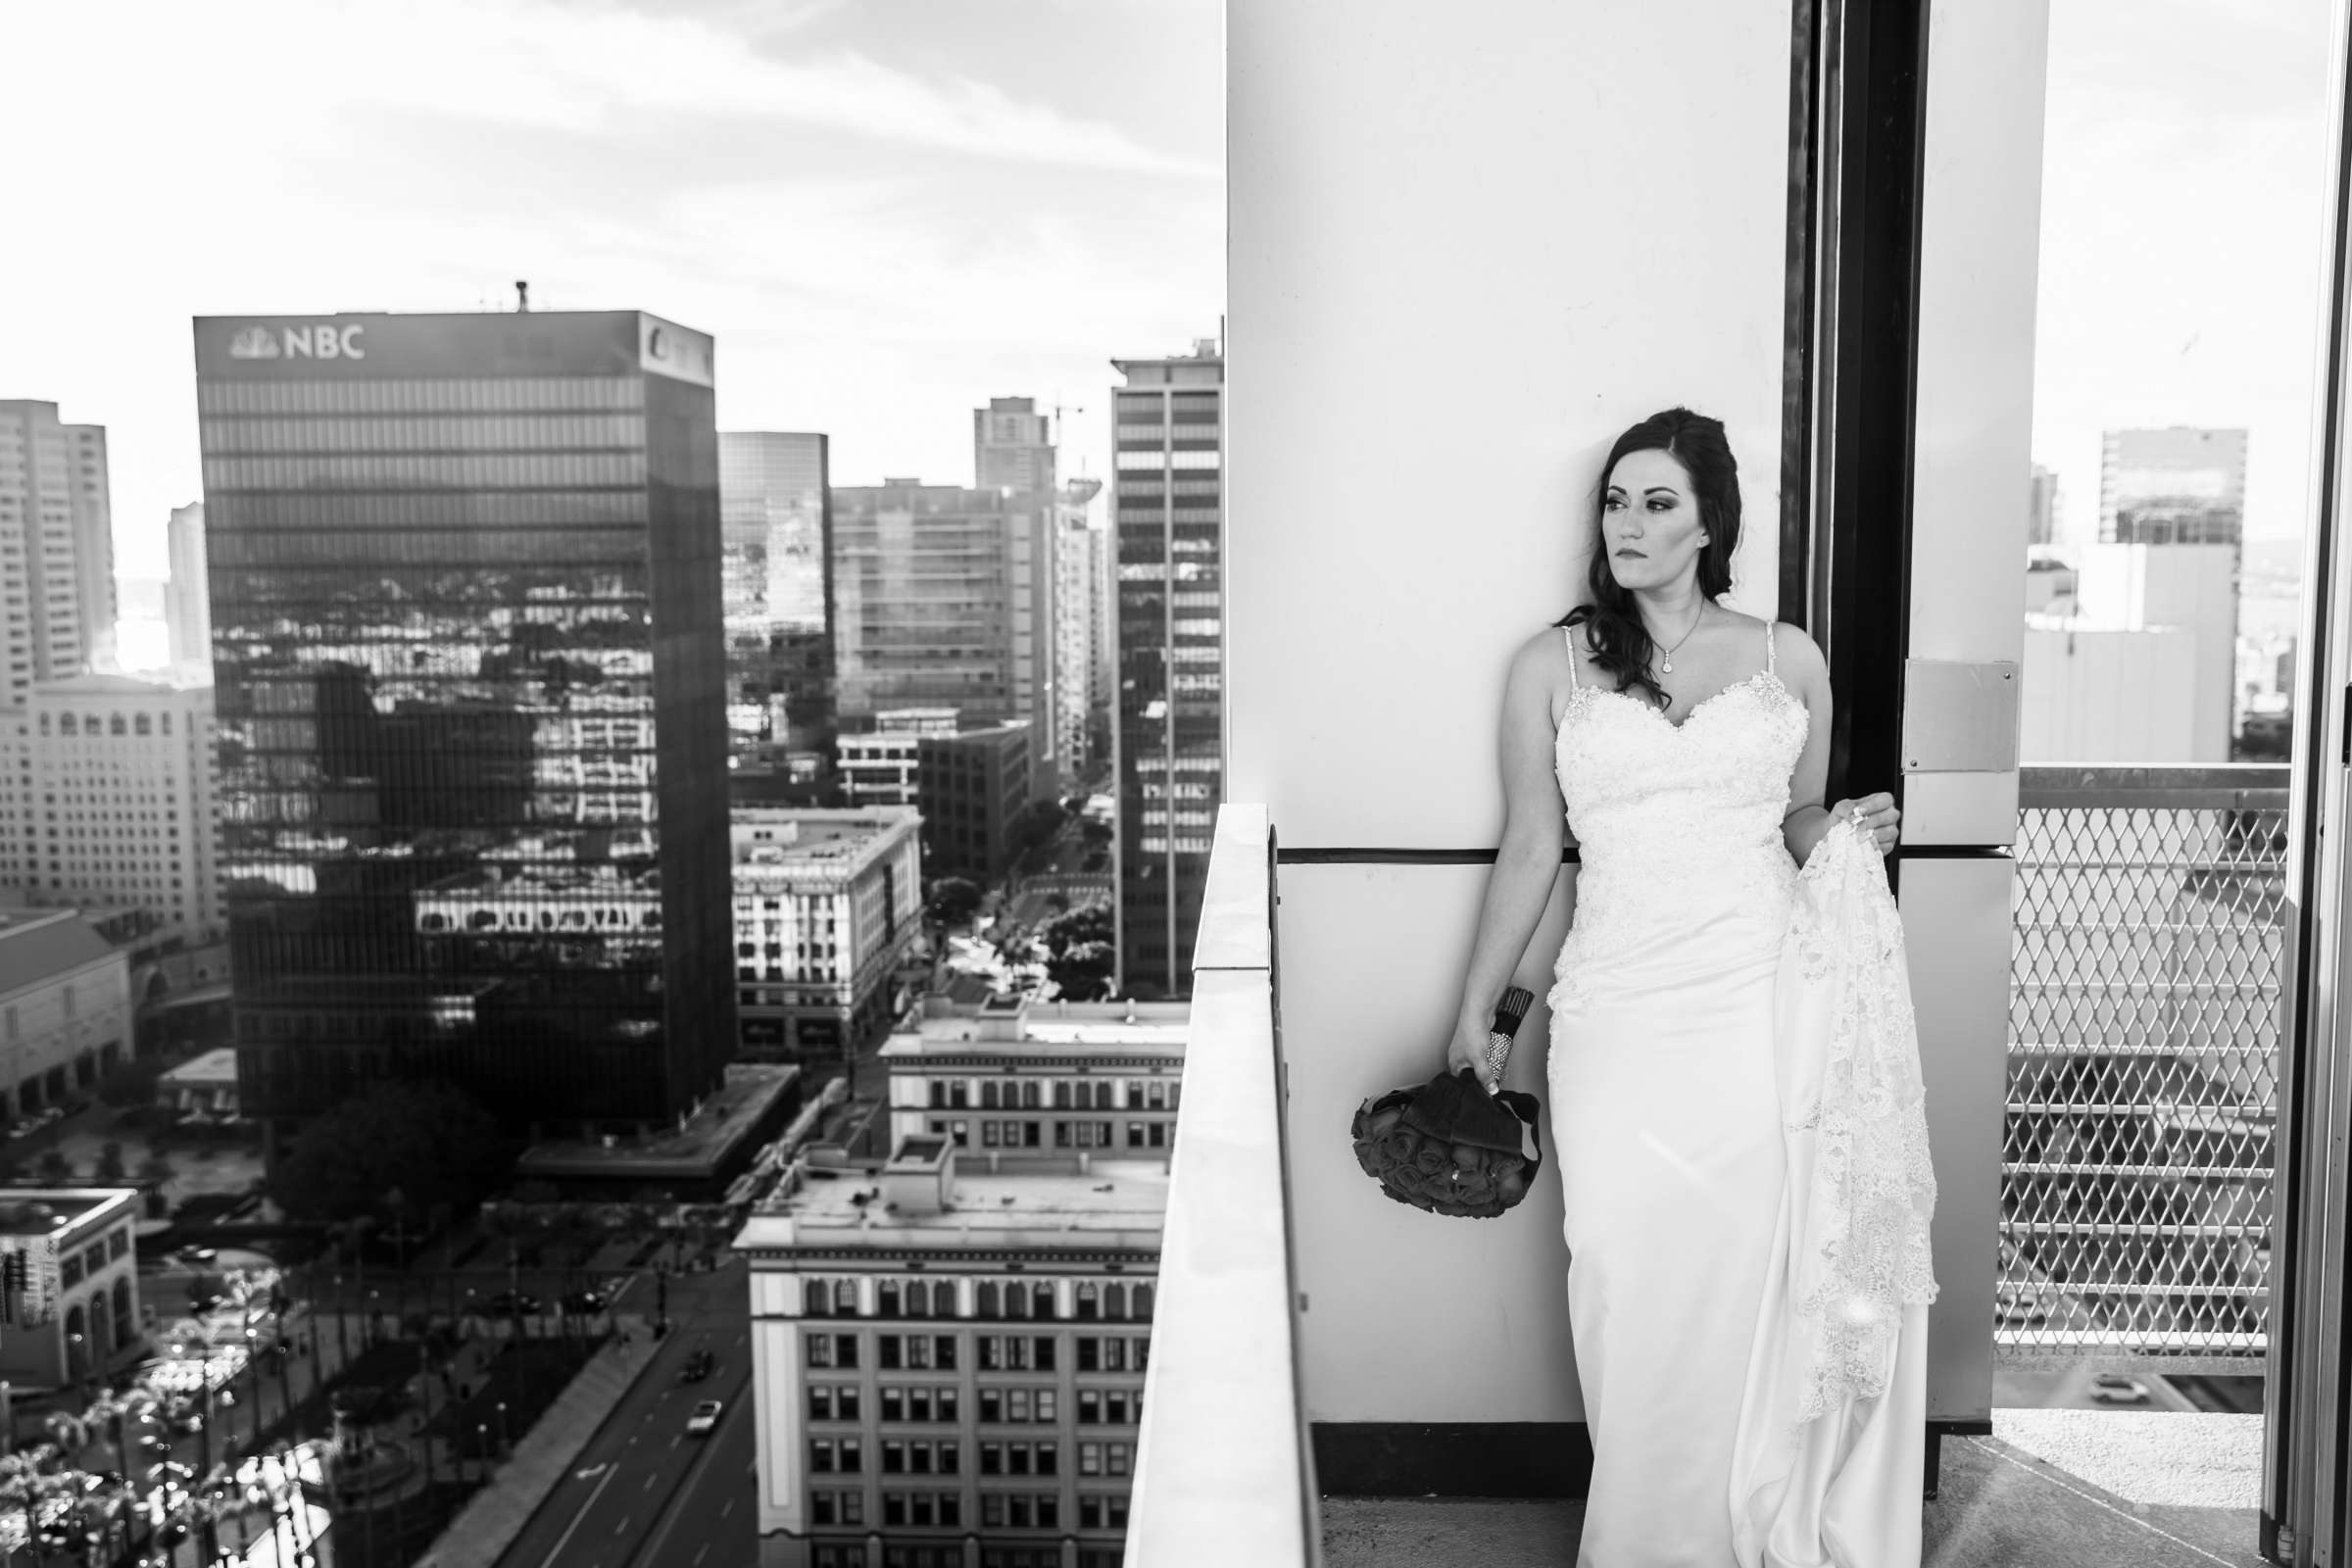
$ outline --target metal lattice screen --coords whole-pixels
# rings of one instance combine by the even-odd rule
[[[1995,1311],[1996,1354],[2009,1363],[2100,1359],[2177,1371],[2246,1371],[2264,1356],[2282,954],[2287,910],[2283,893],[2287,771],[2280,766],[2026,768],[2022,782],[1998,1294]]]

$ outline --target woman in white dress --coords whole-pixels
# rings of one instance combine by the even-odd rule
[[[1555,965],[1547,1076],[1570,1258],[1566,1291],[1593,1461],[1578,1568],[1729,1568],[1757,1558],[1730,1498],[1735,1443],[1782,1197],[1785,1149],[1774,1064],[1774,996],[1798,870],[1836,819],[1857,817],[1883,853],[1896,842],[1897,811],[1888,794],[1824,804],[1832,708],[1824,658],[1804,632],[1724,608],[1741,519],[1736,466],[1719,422],[1677,408],[1636,424],[1616,441],[1603,469],[1585,603],[1516,651],[1505,689],[1500,747],[1507,823],[1485,898],[1447,1062],[1493,1086],[1485,1053],[1488,1024],[1550,896],[1567,825],[1580,850],[1572,927]],[[1917,1494],[1907,1500],[1916,1562]]]

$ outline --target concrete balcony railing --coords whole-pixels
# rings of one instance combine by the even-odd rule
[[[1283,1076],[1276,1015],[1270,831],[1263,807],[1227,805],[1219,814],[1196,950],[1191,1023],[1160,1265],[1160,1292],[1131,1502],[1126,1568],[1200,1568],[1205,1564],[1306,1568],[1320,1561],[1316,1492],[1298,1390],[1295,1285],[1283,1121]]]

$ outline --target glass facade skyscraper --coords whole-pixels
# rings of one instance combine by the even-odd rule
[[[640,312],[197,318],[195,333],[219,741],[220,796],[241,1092],[247,1109],[273,1122],[317,1113],[381,1077],[446,1078],[475,1092],[515,1131],[666,1121],[718,1086],[734,1041],[717,457],[710,339]]]
[[[974,490],[890,477],[877,487],[836,487],[833,498],[839,711],[847,728],[869,728],[883,710],[953,706],[965,727],[1029,720],[1040,794],[1058,788],[1054,739],[1054,529],[1058,502],[1052,492]]]
[[[828,440],[822,433],[751,431],[719,433],[719,452],[730,741],[736,759],[792,774],[794,754],[809,766],[805,794],[810,801],[831,796],[835,737],[831,514]]]
[[[1190,997],[1191,963],[1218,806],[1224,793],[1222,661],[1222,360],[1220,343],[1206,338],[1190,357],[1112,362],[1126,379],[1113,393],[1116,422],[1113,508],[1117,559],[1116,616],[1117,943],[1119,983],[1126,994],[1145,1000]]]

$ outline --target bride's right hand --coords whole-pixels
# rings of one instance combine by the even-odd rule
[[[1457,1073],[1466,1067],[1473,1071],[1482,1089],[1491,1094],[1498,1088],[1490,1069],[1488,1061],[1489,1030],[1475,1024],[1458,1023],[1447,1046],[1446,1068],[1448,1073]]]

